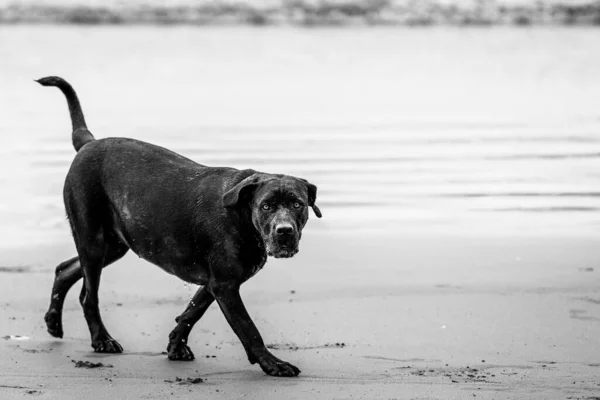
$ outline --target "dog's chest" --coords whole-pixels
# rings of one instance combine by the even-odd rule
[[[258,273],[264,266],[268,257],[265,256],[256,261],[255,263],[251,263],[246,269],[247,276],[246,276],[244,280],[248,280],[249,279]]]

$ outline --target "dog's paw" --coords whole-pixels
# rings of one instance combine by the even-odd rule
[[[169,343],[167,350],[168,354],[168,359],[174,361],[191,361],[195,359],[195,357],[189,346],[182,343],[175,344]]]
[[[293,365],[287,362],[281,360],[269,353],[268,354],[259,358],[258,362],[261,368],[266,374],[271,376],[288,377],[294,377],[299,375],[301,371]]]
[[[92,346],[95,352],[100,353],[122,353],[123,349],[121,345],[115,340],[109,337],[110,338],[98,339],[93,341]]]
[[[44,319],[46,323],[47,327],[47,331],[54,337],[63,338],[62,318],[61,314],[57,311],[51,308],[45,315]]]

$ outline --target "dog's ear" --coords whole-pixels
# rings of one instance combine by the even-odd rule
[[[229,190],[223,195],[223,203],[225,207],[230,207],[235,206],[240,203],[241,200],[249,198],[254,192],[258,186],[260,182],[259,176],[253,175],[246,178]]]
[[[308,204],[313,210],[313,211],[318,218],[322,218],[322,214],[320,210],[316,204],[317,189],[316,185],[310,183],[306,180],[304,179],[300,179],[306,184],[308,196]]]

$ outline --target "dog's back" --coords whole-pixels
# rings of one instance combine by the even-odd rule
[[[195,237],[209,230],[217,230],[217,226],[209,226],[204,218],[195,220],[195,215],[190,214],[190,210],[200,210],[205,215],[211,215],[214,222],[227,217],[225,209],[222,205],[223,188],[229,186],[227,182],[240,180],[254,172],[225,168],[206,167],[164,148],[136,140],[124,138],[105,138],[85,145],[78,153],[73,161],[65,182],[64,197],[68,215],[72,215],[82,203],[94,204],[95,218],[109,222],[110,229],[139,256],[176,275],[176,266],[168,267],[176,261],[184,265],[194,259],[195,254],[181,254],[177,261],[170,255],[163,259],[161,249],[172,247],[172,243],[187,243],[186,249],[190,251],[200,250],[195,242]]]

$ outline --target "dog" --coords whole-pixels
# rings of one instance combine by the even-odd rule
[[[51,76],[36,80],[40,85],[58,87],[66,97],[72,124],[72,143],[77,153],[66,177],[63,194],[66,211],[78,255],[57,266],[49,309],[45,316],[48,332],[55,337],[63,338],[62,311],[66,293],[82,277],[84,282],[79,298],[91,336],[91,345],[96,353],[122,353],[122,347],[108,332],[102,321],[99,309],[98,292],[102,269],[123,257],[130,249],[140,257],[187,282],[201,286],[181,315],[175,319],[177,324],[169,336],[167,352],[169,360],[191,361],[195,357],[187,343],[190,330],[215,300],[244,347],[251,365],[257,363],[267,375],[295,377],[301,372],[297,367],[276,357],[268,351],[258,330],[248,314],[239,293],[240,286],[264,266],[268,257],[289,258],[297,253],[303,229],[307,222],[309,206],[318,218],[322,216],[316,204],[317,187],[306,180],[287,175],[263,173],[254,170],[204,166],[167,149],[134,139],[113,137],[96,140],[87,127],[78,97],[72,86],[60,77]]]

